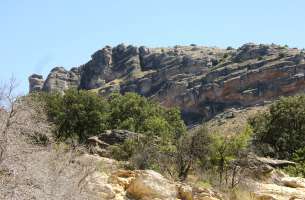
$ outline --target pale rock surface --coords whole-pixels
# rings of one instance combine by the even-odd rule
[[[180,183],[176,183],[165,178],[160,174],[151,170],[125,170],[117,168],[118,162],[111,159],[99,157],[100,156],[85,154],[75,160],[78,164],[92,163],[98,167],[97,170],[94,170],[87,174],[87,175],[82,182],[81,187],[88,193],[92,195],[92,199],[99,198],[106,200],[135,200],[133,199],[142,200],[222,200],[223,198],[217,193],[211,190],[202,188],[192,187],[189,185]]]
[[[175,184],[169,181],[163,177],[163,176],[156,172],[151,170],[146,170],[144,171],[138,171],[137,170],[135,179],[131,182],[127,189],[128,194],[133,197],[137,199],[148,200],[154,199],[175,200],[177,197],[177,193]]]

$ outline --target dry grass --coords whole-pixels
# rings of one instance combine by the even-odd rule
[[[80,189],[79,184],[81,178],[87,174],[89,169],[94,169],[89,163],[85,166],[77,164],[74,160],[79,154],[79,148],[77,148],[61,144],[57,144],[53,142],[51,134],[52,126],[46,121],[46,117],[40,109],[42,106],[33,107],[34,104],[24,101],[16,107],[16,114],[12,121],[7,133],[8,138],[7,143],[7,150],[3,161],[0,166],[0,199],[4,200],[43,199],[73,199],[77,200],[86,199],[95,199],[88,196],[87,192]],[[38,135],[44,135],[48,142],[36,144],[33,140]],[[6,113],[1,111],[0,117],[5,117]]]

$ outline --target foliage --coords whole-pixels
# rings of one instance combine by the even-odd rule
[[[64,95],[56,93],[47,95],[45,97],[47,108],[48,113],[51,120],[55,123],[56,127],[56,137],[64,140],[69,138],[76,139],[81,143],[85,142],[88,137],[100,132],[108,127],[108,106],[106,101],[93,93],[85,91],[67,90]]]
[[[82,143],[86,141],[88,137],[98,134],[107,129],[123,129],[140,133],[161,137],[163,142],[169,143],[176,138],[180,137],[186,130],[184,123],[180,116],[180,112],[177,108],[167,109],[134,93],[126,93],[124,96],[117,93],[112,94],[109,98],[104,98],[96,94],[89,91],[69,89],[63,94],[56,93],[46,94],[33,94],[39,99],[45,101],[47,111],[49,118],[56,126],[56,137],[61,140],[75,139]]]
[[[198,129],[186,135],[179,140],[176,155],[175,157],[178,174],[178,176],[181,180],[185,180],[187,177],[188,173],[191,168],[196,162],[197,161],[203,163],[208,159],[207,156],[209,154],[211,141],[211,136],[208,132],[206,128],[206,127],[203,126]]]
[[[289,166],[284,169],[284,171],[292,176],[296,176],[303,177],[305,178],[305,147],[298,149],[292,156],[292,161],[296,162],[297,163],[296,166]]]
[[[250,123],[253,128],[254,134],[254,143],[257,149],[261,150],[262,154],[277,157],[283,159],[291,159],[293,154],[299,149],[305,146],[305,98],[304,94],[299,96],[287,97],[283,98],[271,105],[268,112],[259,114],[255,118],[250,119]]]
[[[155,136],[170,137],[171,140],[174,137],[178,137],[185,132],[186,128],[184,123],[181,119],[180,112],[177,108],[165,109],[156,103],[150,101],[145,98],[138,95],[134,93],[129,93],[122,95],[116,93],[110,96],[108,101],[110,106],[110,114],[109,121],[111,129],[125,129],[136,132],[157,135]]]
[[[219,177],[220,185],[222,182],[224,170],[225,172],[229,166],[230,161],[234,160],[239,154],[239,153],[247,148],[252,134],[252,129],[248,126],[247,126],[244,131],[238,134],[232,136],[228,136],[216,134],[215,133],[212,137],[212,141],[210,147],[210,160],[213,166],[216,166],[219,173]]]

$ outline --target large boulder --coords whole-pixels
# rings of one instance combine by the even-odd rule
[[[166,200],[176,200],[177,196],[177,192],[175,184],[169,181],[163,177],[163,176],[156,172],[151,170],[146,170],[144,171],[138,171],[135,178],[130,184],[127,189],[128,194],[132,197],[136,199],[147,200],[155,200],[159,199]]]

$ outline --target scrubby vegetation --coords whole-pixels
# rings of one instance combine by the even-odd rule
[[[305,147],[305,95],[289,97],[282,98],[270,106],[269,111],[262,113],[251,119],[250,118],[250,123],[252,126],[255,134],[254,143],[263,155],[280,158],[281,159],[292,159],[294,153],[301,148]]]
[[[119,144],[111,145],[108,149],[111,153],[112,157],[119,160],[127,160],[131,162],[129,167],[141,169],[153,169],[169,176],[183,180],[187,179],[189,173],[195,169],[217,173],[221,184],[224,176],[223,173],[226,172],[226,179],[231,169],[229,165],[231,161],[235,159],[243,149],[247,147],[251,131],[248,129],[241,133],[234,135],[225,137],[222,133],[211,133],[203,126],[187,133],[185,125],[181,118],[180,112],[178,108],[167,109],[152,101],[133,93],[129,93],[122,95],[115,93],[106,98],[99,96],[95,93],[88,91],[67,90],[64,94],[53,93],[49,94],[39,93],[32,94],[36,100],[43,101],[50,121],[55,124],[55,129],[54,134],[58,141],[71,142],[85,144],[88,138],[109,129],[123,129],[135,132],[143,135],[139,138],[126,140],[123,144]]]
[[[304,144],[305,96],[299,96],[283,98],[271,105],[268,111],[259,114],[249,120],[249,124],[243,131],[230,135],[221,132],[217,133],[211,132],[204,126],[187,132],[186,127],[180,116],[180,112],[177,108],[169,109],[164,108],[158,104],[131,92],[124,95],[115,93],[106,98],[89,91],[67,90],[64,95],[55,93],[49,94],[32,94],[36,99],[43,101],[50,121],[55,124],[54,136],[60,141],[86,144],[88,138],[109,129],[122,129],[139,133],[141,137],[126,140],[123,144],[112,145],[108,148],[112,157],[118,160],[130,161],[128,167],[140,169],[153,169],[173,178],[182,180],[186,180],[189,174],[195,173],[204,174],[209,174],[215,178],[210,184],[235,186],[238,175],[234,161],[240,157],[242,153],[250,149],[250,144],[261,155],[284,159],[288,159],[299,163],[294,167],[289,167],[285,170],[291,174],[304,176],[304,159]]]
[[[304,148],[305,144],[305,95],[294,96],[282,98],[270,106],[268,112],[261,113],[249,120],[250,123],[253,128],[255,134],[254,135],[253,143],[258,153],[267,156],[295,161],[297,165],[286,168],[286,172],[291,173],[289,174],[305,177],[304,166],[305,168],[305,152]]]
[[[74,139],[81,143],[86,142],[87,138],[91,136],[96,135],[105,130],[110,129],[124,129],[148,135],[153,134],[168,140],[180,137],[185,131],[185,126],[180,116],[179,110],[175,108],[171,109],[166,109],[155,103],[133,93],[129,93],[122,95],[116,93],[107,98],[104,98],[92,92],[81,90],[79,91],[71,89],[66,91],[64,95],[58,93],[46,94],[34,94],[41,100],[45,101],[46,108],[49,118],[56,126],[56,136],[59,140]]]

